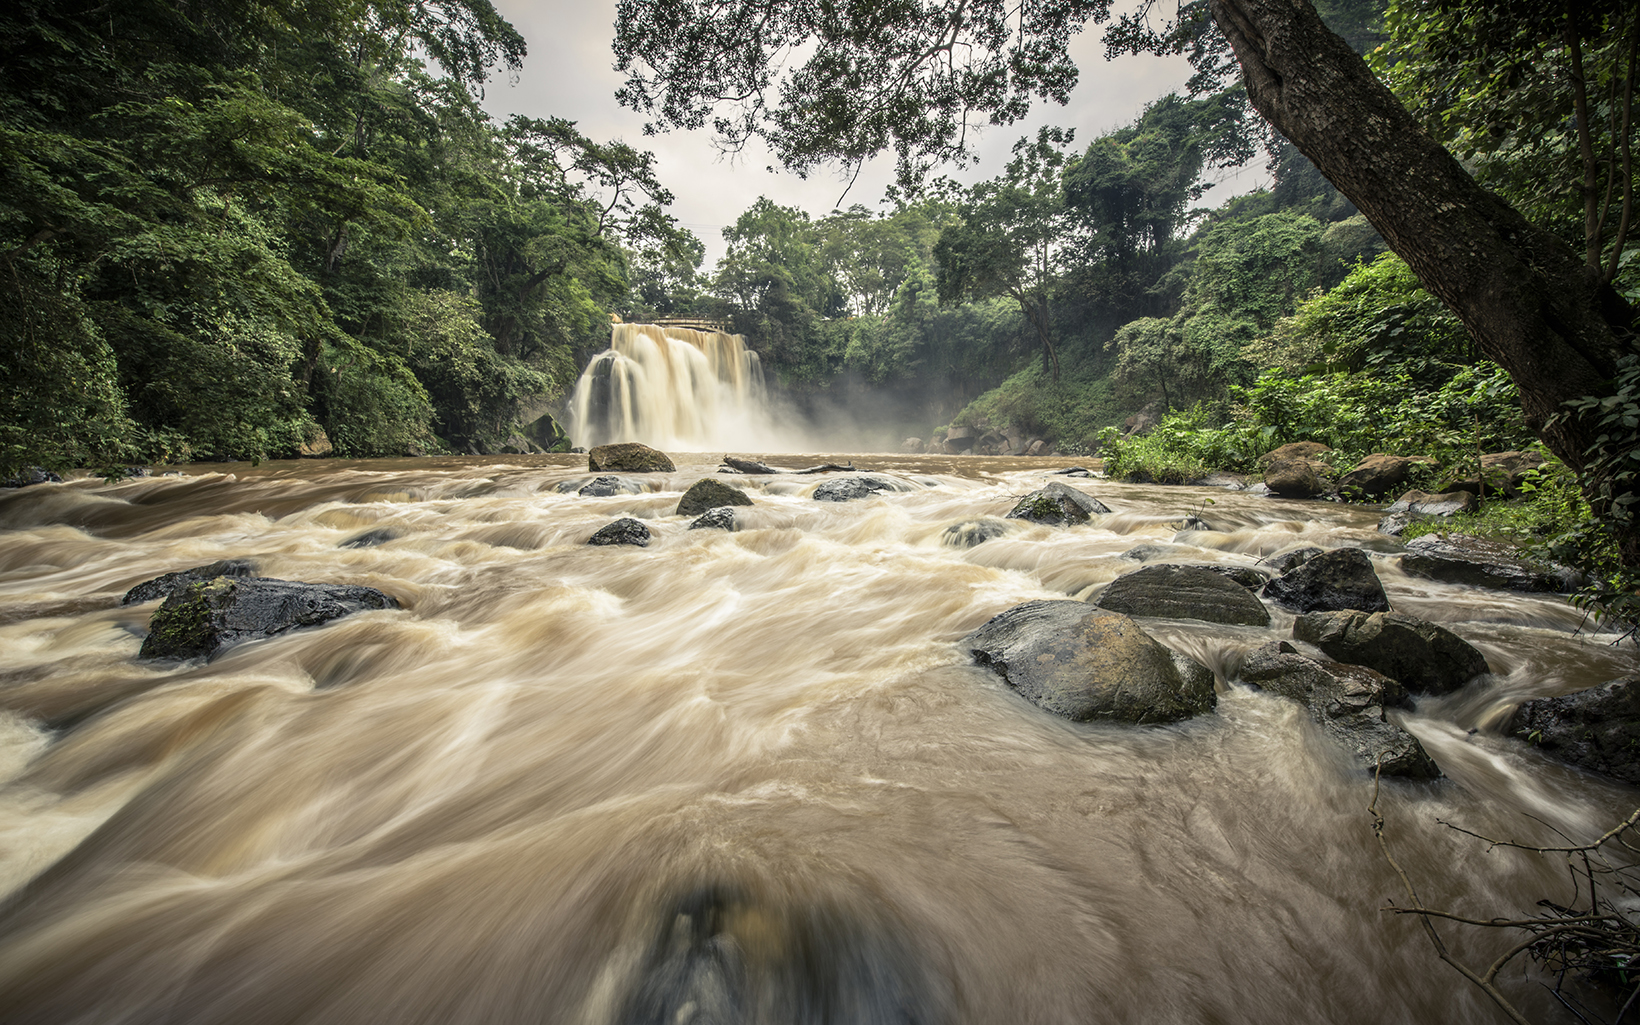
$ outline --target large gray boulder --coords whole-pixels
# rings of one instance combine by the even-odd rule
[[[588,451],[588,470],[594,473],[607,471],[628,472],[675,472],[676,466],[666,454],[642,444],[630,442],[596,446]]]
[[[1587,770],[1602,773],[1632,785],[1640,785],[1640,676],[1628,676],[1577,693],[1528,701],[1519,706],[1506,726],[1506,732],[1537,747],[1550,756]]]
[[[744,491],[712,478],[702,478],[694,483],[681,497],[676,510],[676,515],[697,516],[717,507],[738,506],[752,506],[752,500]]]
[[[1320,460],[1307,458],[1290,458],[1271,461],[1265,469],[1264,482],[1271,493],[1279,497],[1304,499],[1317,497],[1327,493],[1331,486],[1330,475],[1331,467]]]
[[[1384,709],[1405,703],[1405,693],[1398,682],[1366,667],[1307,659],[1288,641],[1275,641],[1249,652],[1238,676],[1247,684],[1300,702],[1325,732],[1351,750],[1362,765],[1370,770],[1381,766],[1382,774],[1418,778],[1436,778],[1442,773],[1415,737],[1388,720]]]
[[[1438,694],[1451,693],[1490,669],[1482,653],[1446,628],[1413,616],[1390,612],[1371,613],[1348,610],[1307,613],[1294,621],[1293,637],[1313,644],[1338,662],[1365,666],[1394,679],[1410,691]]]
[[[1354,468],[1338,477],[1337,490],[1341,496],[1354,499],[1379,499],[1405,486],[1415,469],[1421,466],[1435,466],[1435,461],[1427,457],[1408,457],[1376,453],[1363,458]]]
[[[397,601],[373,588],[355,585],[315,584],[254,577],[219,576],[211,580],[194,582],[167,598],[150,619],[150,633],[141,646],[140,656],[148,658],[213,658],[239,644],[314,625],[365,610],[397,608]]]
[[[1268,626],[1271,618],[1261,601],[1244,586],[1226,576],[1200,566],[1159,564],[1147,566],[1117,578],[1108,585],[1096,603],[1098,607],[1131,616],[1191,619],[1222,624]]]
[[[1408,574],[1447,583],[1526,592],[1569,591],[1578,587],[1577,574],[1566,568],[1537,564],[1524,557],[1517,548],[1504,542],[1463,534],[1428,534],[1407,542],[1400,566]]]
[[[1446,517],[1458,514],[1475,512],[1480,508],[1474,493],[1462,490],[1439,493],[1432,493],[1409,489],[1384,510],[1389,515],[1404,513],[1416,518],[1429,517]]]
[[[207,565],[169,573],[136,585],[126,592],[121,601],[122,605],[139,604],[171,596],[184,590],[194,583],[210,581],[222,577],[239,578],[252,577],[255,572],[254,563],[245,559],[234,559],[215,562]]]
[[[1073,524],[1087,522],[1092,515],[1110,513],[1110,509],[1086,493],[1058,482],[1053,482],[1023,497],[1005,517],[1055,525]]]
[[[1371,612],[1390,611],[1387,596],[1368,558],[1359,548],[1339,548],[1317,556],[1265,584],[1263,596],[1292,611],[1303,612],[1353,609]]]
[[[990,667],[1026,698],[1049,712],[1077,721],[1104,720],[1138,724],[1170,723],[1208,711],[1215,703],[1212,671],[1158,643],[1126,616],[1070,600],[1029,602],[1000,613],[961,642],[978,663]]]

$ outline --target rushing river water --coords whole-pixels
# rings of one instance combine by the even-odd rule
[[[1004,513],[1062,461],[857,455],[905,489],[839,505],[806,497],[824,477],[726,478],[754,495],[739,532],[694,530],[672,512],[683,489],[716,467],[715,454],[681,457],[677,474],[639,476],[644,493],[593,499],[555,488],[587,477],[583,456],[195,467],[182,476],[37,486],[0,497],[0,891],[0,1020],[9,1023],[925,1023],[1432,1023],[1500,1020],[1490,1004],[1433,955],[1415,923],[1378,910],[1401,893],[1369,830],[1373,782],[1290,702],[1231,684],[1242,651],[1290,632],[1292,617],[1276,608],[1269,630],[1146,619],[1145,629],[1220,673],[1217,712],[1167,728],[1071,724],[1029,706],[955,643],[994,614],[1030,598],[1086,596],[1135,563],[1120,554],[1141,543],[1173,543],[1180,517],[1199,508],[1215,530],[1182,535],[1188,559],[1245,563],[1302,543],[1394,551],[1369,508],[1273,500],[1221,491],[1070,480],[1117,510],[1088,526],[1060,529],[1014,522],[1006,535],[965,550],[940,543],[949,524]],[[1633,654],[1576,631],[1581,617],[1557,599],[1436,585],[1400,574],[1392,555],[1376,563],[1395,608],[1446,624],[1485,652],[1497,676],[1404,717],[1447,774],[1436,783],[1385,782],[1379,802],[1395,850],[1430,904],[1485,918],[1571,897],[1563,865],[1480,845],[1435,820],[1525,840],[1595,836],[1631,810],[1637,794],[1557,765],[1495,730],[1521,698],[1576,689],[1632,671]],[[210,664],[138,661],[152,605],[119,607],[125,589],[164,572],[247,556],[265,577],[373,585],[403,604],[234,649]],[[594,529],[624,514],[644,518],[657,535],[648,549],[586,546]],[[1505,985],[1536,1018],[1563,1020],[1541,984],[1516,970]],[[1446,927],[1460,956],[1487,961],[1512,938]],[[376,548],[337,547],[373,528],[396,535]]]

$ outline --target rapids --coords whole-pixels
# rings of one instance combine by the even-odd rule
[[[1133,563],[1120,555],[1139,543],[1173,543],[1181,516],[1199,511],[1217,529],[1180,535],[1189,558],[1244,563],[1302,543],[1394,550],[1367,507],[1279,501],[1219,491],[1071,480],[1117,511],[1077,529],[1019,524],[970,550],[941,544],[946,526],[1004,513],[1064,462],[1005,458],[804,455],[785,465],[844,460],[891,475],[902,489],[839,505],[806,497],[826,476],[724,478],[754,495],[739,532],[693,530],[671,512],[684,488],[716,467],[717,454],[679,457],[677,474],[641,476],[644,493],[593,499],[555,488],[588,477],[582,455],[239,465],[108,484],[88,479],[0,494],[0,885],[0,1020],[9,1023],[905,1023],[1420,1023],[1500,1021],[1490,1002],[1435,957],[1414,921],[1378,910],[1403,897],[1369,830],[1374,784],[1291,703],[1229,684],[1243,650],[1289,633],[1293,617],[1275,608],[1269,630],[1147,619],[1146,629],[1219,673],[1218,711],[1173,727],[1070,724],[1034,709],[954,643],[991,616],[1025,599],[1089,595]],[[1513,703],[1632,672],[1632,652],[1577,630],[1581,617],[1558,599],[1435,585],[1400,574],[1392,557],[1377,564],[1395,608],[1444,623],[1483,650],[1498,676],[1404,716],[1447,774],[1434,783],[1385,782],[1379,800],[1396,853],[1431,905],[1485,918],[1571,897],[1563,865],[1481,845],[1435,820],[1527,841],[1598,835],[1636,804],[1636,792],[1553,764],[1495,729]],[[119,607],[125,589],[165,572],[232,557],[254,558],[262,576],[377,586],[403,604],[241,647],[207,665],[137,661],[151,606]],[[594,529],[624,514],[645,519],[657,535],[648,549],[585,546]],[[1537,1020],[1567,1019],[1534,977],[1514,969],[1504,985]],[[1512,937],[1448,925],[1442,933],[1470,963],[1489,961]],[[337,547],[371,529],[395,535],[376,548]]]

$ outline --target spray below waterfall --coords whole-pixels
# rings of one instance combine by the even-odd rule
[[[635,440],[662,449],[697,450],[728,447],[767,447],[776,425],[769,407],[761,364],[740,335],[654,324],[615,324],[610,348],[593,359],[576,385],[569,406],[570,430],[576,444],[588,446]]]

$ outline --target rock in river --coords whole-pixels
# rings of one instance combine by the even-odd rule
[[[1007,515],[1007,519],[1020,519],[1056,525],[1087,522],[1092,515],[1110,513],[1110,509],[1086,493],[1058,482],[1053,482],[1023,497]]]
[[[138,604],[170,596],[186,589],[191,584],[213,580],[219,577],[241,578],[253,576],[255,569],[253,563],[244,559],[220,560],[208,565],[169,573],[132,587],[122,598],[121,605]]]
[[[1390,612],[1369,613],[1347,610],[1307,613],[1294,622],[1293,637],[1314,644],[1336,661],[1369,667],[1392,678],[1411,691],[1444,694],[1458,690],[1476,676],[1491,671],[1482,653],[1445,627],[1408,615]]]
[[[1096,603],[1099,608],[1134,616],[1192,619],[1222,624],[1267,626],[1271,618],[1260,600],[1245,587],[1226,576],[1198,566],[1160,564],[1148,566],[1119,577],[1106,587]]]
[[[645,524],[634,518],[624,517],[602,527],[589,538],[587,544],[596,546],[627,545],[646,547],[651,539],[651,533]]]
[[[630,472],[675,472],[675,466],[667,455],[645,445],[630,442],[597,446],[589,450],[588,469],[595,473],[607,471]]]
[[[1632,785],[1640,785],[1640,676],[1627,676],[1581,692],[1525,702],[1514,712],[1505,732],[1534,744],[1550,756],[1585,769],[1609,775]]]
[[[314,584],[265,578],[220,576],[215,579],[192,583],[169,597],[154,613],[140,655],[152,658],[213,658],[235,645],[279,634],[300,627],[311,626],[364,610],[397,608],[398,602],[375,588],[353,585]]]
[[[752,500],[744,491],[712,478],[702,478],[694,483],[682,496],[676,510],[676,515],[697,516],[711,509],[728,506],[752,506]]]
[[[1291,643],[1277,640],[1248,653],[1239,676],[1245,683],[1301,702],[1324,731],[1347,746],[1368,770],[1381,765],[1383,774],[1433,779],[1442,773],[1415,737],[1388,720],[1384,708],[1405,702],[1405,692],[1397,682],[1367,667],[1312,660],[1298,653]]]
[[[812,498],[818,501],[843,502],[867,498],[881,491],[892,490],[887,483],[875,479],[860,477],[851,477],[827,481],[818,486],[812,494]]]
[[[1210,710],[1215,702],[1212,672],[1189,657],[1174,652],[1150,637],[1127,616],[1099,609],[1077,601],[1030,601],[995,616],[961,642],[977,661],[999,673],[1012,687],[1041,708],[1075,721],[1102,720],[1149,724],[1178,721]]]
[[[733,509],[727,506],[722,506],[709,509],[691,522],[688,529],[719,529],[727,531],[734,531],[738,529],[738,524]]]
[[[1371,612],[1389,611],[1388,600],[1367,556],[1358,548],[1342,548],[1322,553],[1271,581],[1263,588],[1263,595],[1290,610],[1301,612],[1353,609]]]
[[[1564,567],[1533,565],[1514,546],[1501,542],[1465,534],[1428,534],[1408,542],[1400,566],[1407,574],[1448,583],[1518,591],[1570,591],[1579,586],[1576,573]]]

